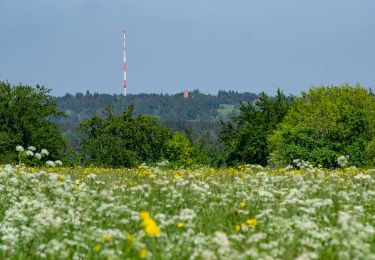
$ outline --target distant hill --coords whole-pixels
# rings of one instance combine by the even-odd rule
[[[196,90],[189,92],[189,99],[184,99],[182,93],[170,95],[166,94],[145,94],[127,95],[129,96],[92,93],[87,91],[86,94],[78,93],[74,95],[68,94],[61,97],[56,97],[57,104],[59,109],[67,113],[69,117],[75,117],[77,121],[85,120],[96,114],[100,114],[107,106],[112,105],[115,113],[121,113],[128,105],[133,104],[135,107],[134,114],[147,114],[156,116],[161,120],[212,120],[227,119],[235,109],[235,106],[241,103],[255,100],[258,95],[251,93],[240,93],[232,91],[219,91],[217,95],[204,94]]]
[[[143,114],[152,115],[156,117],[167,126],[177,130],[182,130],[186,127],[191,127],[199,135],[205,132],[205,128],[217,132],[219,128],[219,120],[226,120],[238,113],[240,103],[245,102],[253,102],[258,96],[252,93],[240,93],[233,91],[219,91],[217,95],[204,94],[197,90],[189,92],[189,99],[184,99],[182,92],[177,94],[141,94],[122,96],[124,95],[115,95],[92,93],[88,91],[84,94],[80,93],[73,95],[69,94],[55,98],[59,110],[67,114],[67,118],[51,119],[55,122],[59,124],[61,128],[67,135],[70,140],[73,140],[76,133],[76,126],[81,122],[90,118],[94,115],[102,115],[105,108],[112,105],[114,114],[121,113],[128,105],[133,104],[135,108],[134,115]]]

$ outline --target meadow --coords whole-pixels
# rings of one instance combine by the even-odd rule
[[[330,170],[313,167],[280,169],[264,168],[260,166],[247,165],[224,169],[205,168],[187,169],[167,169],[142,165],[132,169],[114,169],[93,167],[85,168],[71,168],[57,167],[39,168],[22,166],[2,165],[0,169],[0,258],[15,259],[181,259],[375,259],[375,190],[374,171],[351,168]]]

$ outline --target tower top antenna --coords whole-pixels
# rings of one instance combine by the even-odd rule
[[[127,31],[125,28],[123,31],[124,42],[123,57],[123,80],[124,96],[126,96],[127,78],[127,61],[126,57],[127,45]]]

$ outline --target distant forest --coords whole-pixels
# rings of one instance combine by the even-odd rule
[[[106,108],[111,107],[114,114],[121,114],[130,104],[134,105],[134,115],[144,114],[154,116],[164,125],[172,129],[182,131],[190,131],[193,136],[203,136],[209,134],[211,139],[216,139],[218,133],[220,128],[220,120],[225,121],[229,119],[240,112],[239,108],[241,103],[246,102],[253,102],[258,98],[257,94],[245,92],[246,93],[240,93],[233,91],[219,91],[217,95],[204,94],[197,90],[189,91],[189,97],[185,100],[182,93],[170,95],[168,94],[131,94],[126,96],[94,93],[88,91],[84,94],[78,93],[74,95],[70,94],[55,98],[56,100],[58,109],[66,114],[66,118],[52,118],[52,121],[58,124],[62,130],[67,136],[69,141],[75,146],[75,140],[77,140],[76,129],[79,123],[90,118],[94,115],[104,116]]]
[[[89,93],[52,97],[49,90],[42,86],[12,85],[7,82],[0,82],[0,164],[25,161],[31,165],[41,165],[42,149],[54,161],[64,161],[66,165],[95,165],[113,167],[133,167],[143,163],[154,165],[161,162],[168,167],[188,167],[201,165],[218,167],[239,166],[245,164],[258,164],[263,166],[304,168],[313,166],[330,168],[351,166],[362,167],[375,167],[375,100],[373,92],[359,85],[351,86],[345,83],[339,86],[325,86],[313,87],[298,97],[286,96],[279,89],[273,98],[263,93],[258,96],[254,94],[221,91],[216,95],[201,94],[198,90],[191,92],[187,100],[182,94],[169,95],[145,94],[122,96]]]

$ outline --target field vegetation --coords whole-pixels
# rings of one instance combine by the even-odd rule
[[[304,162],[296,162],[297,167],[277,170],[248,165],[225,169],[202,168],[190,169],[166,169],[161,166],[152,168],[142,165],[132,169],[119,168],[115,169],[93,167],[85,168],[50,167],[46,168],[4,166],[0,168],[0,258],[25,259],[41,258],[54,259],[140,259],[144,258],[153,259],[375,259],[375,190],[374,171],[351,168],[331,170],[312,167]]]
[[[114,106],[109,106],[99,115],[95,115],[81,122],[77,129],[75,144],[70,143],[53,120],[66,115],[57,109],[56,100],[50,96],[50,90],[40,86],[13,86],[6,82],[0,82],[0,259],[262,259],[375,259],[375,163],[375,99],[371,90],[347,85],[311,88],[299,97],[286,96],[279,90],[274,98],[262,93],[257,100],[240,104],[239,114],[233,115],[229,121],[221,122],[219,140],[208,132],[197,137],[190,128],[180,132],[169,128],[154,115],[136,114],[133,104],[123,108],[122,113],[114,113]]]

